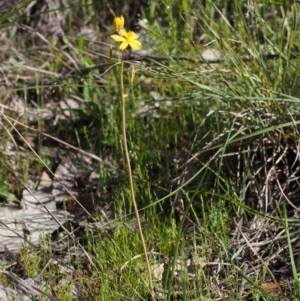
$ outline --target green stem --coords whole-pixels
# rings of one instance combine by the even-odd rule
[[[137,223],[138,229],[143,249],[143,251],[146,263],[149,281],[151,296],[152,301],[154,301],[155,297],[153,285],[152,281],[151,270],[149,262],[147,250],[141,225],[140,220],[137,204],[136,203],[134,189],[132,173],[129,155],[127,143],[126,128],[126,106],[125,108],[126,103],[123,79],[124,65],[124,50],[122,53],[121,65],[120,76],[121,98],[122,123],[122,129],[123,145],[125,156],[129,181],[131,197],[134,210]]]

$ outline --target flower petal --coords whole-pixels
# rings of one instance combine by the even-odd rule
[[[125,38],[121,36],[117,35],[111,35],[110,37],[116,41],[121,42],[125,41]]]
[[[132,39],[133,40],[137,40],[138,39],[138,35],[136,34],[132,31],[128,31],[127,36],[127,38],[131,40]]]
[[[124,28],[125,21],[123,16],[122,15],[118,17],[116,17],[114,18],[113,23],[116,31],[118,31],[122,29],[123,28]]]
[[[127,33],[125,29],[120,29],[119,31],[119,35],[123,36],[124,37],[128,36],[127,35]]]
[[[136,40],[131,40],[129,43],[129,44],[133,50],[134,49],[140,50],[142,47],[142,43],[140,41]]]
[[[119,47],[120,50],[123,50],[127,48],[128,46],[128,42],[125,40],[124,40]]]

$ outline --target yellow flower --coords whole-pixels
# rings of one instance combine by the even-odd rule
[[[123,16],[122,15],[118,17],[116,17],[114,18],[113,23],[114,26],[116,31],[119,33],[119,32],[121,29],[125,29],[124,28],[125,21]]]
[[[132,31],[128,31],[127,33],[124,29],[120,29],[119,31],[119,35],[111,35],[111,38],[118,42],[122,42],[120,46],[119,47],[120,50],[124,50],[125,49],[130,45],[132,49],[135,49],[140,50],[142,47],[142,45],[140,41],[138,41],[138,36]]]

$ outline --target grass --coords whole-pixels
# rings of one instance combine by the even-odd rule
[[[163,300],[216,300],[224,298],[230,300],[283,300],[284,295],[275,295],[281,290],[287,290],[287,300],[299,300],[297,218],[298,198],[297,189],[299,102],[299,24],[299,4],[288,5],[277,1],[253,2],[253,7],[239,1],[195,1],[193,5],[188,0],[154,1],[145,6],[135,7],[149,23],[141,30],[143,49],[149,57],[143,60],[144,53],[134,53],[134,59],[126,58],[124,79],[125,89],[129,86],[129,64],[133,65],[137,73],[126,102],[127,138],[133,174],[134,186],[157,297]],[[52,249],[49,237],[45,238],[39,249],[26,248],[13,256],[7,254],[0,267],[24,278],[40,277],[39,286],[59,300],[114,300],[118,298],[134,300],[147,300],[150,293],[142,247],[134,219],[121,137],[121,113],[119,76],[109,59],[109,35],[113,33],[112,17],[103,3],[76,3],[53,12],[66,16],[64,36],[56,40],[41,29],[44,38],[22,26],[17,35],[11,28],[15,24],[26,21],[17,16],[6,29],[13,37],[4,43],[6,59],[3,68],[2,103],[5,114],[43,161],[38,159],[3,116],[1,125],[2,139],[0,200],[21,199],[22,182],[35,181],[47,167],[54,172],[56,148],[63,148],[62,142],[94,155],[91,164],[99,176],[92,198],[98,208],[85,223],[66,225],[70,235],[69,247],[60,253]],[[203,52],[212,49],[218,51],[220,61],[206,62]],[[70,110],[62,106],[62,99],[77,99],[79,106]],[[113,214],[105,221],[99,208],[113,207]],[[129,26],[134,26],[134,16],[128,10],[122,11]],[[121,12],[121,3],[108,3],[118,16]],[[48,8],[44,13],[37,13],[35,17],[50,16],[53,11]],[[13,144],[17,146],[12,155],[6,147]],[[21,105],[21,115],[15,105],[19,99]],[[82,29],[89,30],[92,37],[86,37]],[[7,279],[2,277],[0,283],[7,285]],[[79,181],[74,173],[75,184],[80,187]],[[274,278],[280,285],[280,290],[274,283]]]

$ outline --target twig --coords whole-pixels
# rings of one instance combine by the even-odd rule
[[[4,271],[5,270],[0,270],[0,273],[2,273],[8,276],[14,280],[26,294],[30,294],[36,296],[41,295],[46,296],[49,300],[54,301],[58,301],[55,297],[49,294],[44,292],[38,288],[34,286],[29,284],[18,276],[10,272]]]
[[[274,275],[266,263],[263,259],[258,253],[252,246],[248,239],[247,238],[241,230],[238,224],[234,218],[233,220],[234,222],[239,231],[243,237],[247,245],[251,250],[257,257],[258,258],[269,273],[273,281],[280,291],[282,291],[282,289],[280,285],[277,281]]]

